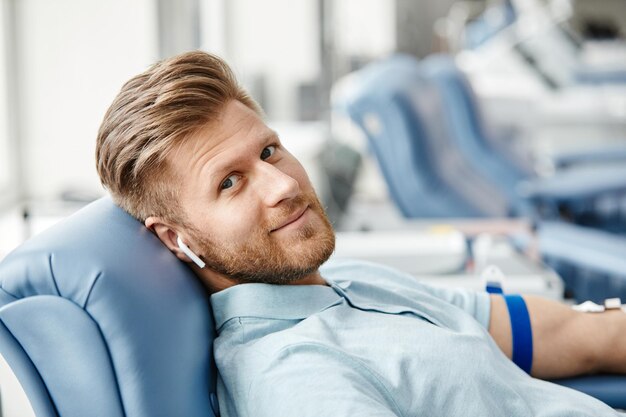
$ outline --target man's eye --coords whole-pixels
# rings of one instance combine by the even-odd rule
[[[266,160],[267,159],[273,155],[276,149],[276,146],[272,145],[264,148],[262,152],[260,157],[262,160]]]
[[[239,180],[239,177],[236,175],[232,175],[228,177],[221,183],[220,188],[221,190],[225,190],[230,188],[236,185],[236,184]]]

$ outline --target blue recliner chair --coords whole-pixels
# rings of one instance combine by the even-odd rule
[[[567,218],[573,222],[618,232],[624,231],[623,220],[615,210],[606,208],[619,207],[626,198],[626,165],[596,166],[592,168],[570,169],[548,178],[538,178],[522,161],[515,161],[513,155],[507,154],[489,138],[483,127],[479,107],[467,79],[450,56],[442,55],[433,55],[416,65],[424,77],[426,85],[435,87],[439,92],[441,102],[439,110],[445,115],[445,119],[439,123],[445,125],[450,140],[474,169],[497,186],[501,193],[507,197],[513,214],[522,215],[537,215],[542,218]],[[422,109],[415,105],[414,110],[419,113]],[[612,204],[602,204],[606,201]]]
[[[212,360],[213,321],[207,295],[191,271],[174,257],[160,241],[141,224],[105,198],[95,202],[55,227],[35,237],[7,256],[0,264],[0,354],[6,359],[25,391],[37,417],[130,417],[215,416],[218,410],[215,394],[216,374]]]
[[[394,201],[406,217],[436,217],[527,216],[556,219],[564,213],[578,221],[584,218],[597,225],[606,223],[607,216],[594,204],[606,198],[618,201],[626,196],[626,167],[616,166],[590,170],[570,170],[548,179],[535,178],[526,161],[517,160],[489,141],[481,122],[479,110],[467,81],[456,66],[453,59],[447,56],[433,56],[421,62],[407,55],[395,55],[373,63],[343,79],[333,91],[333,106],[335,111],[346,114],[361,128],[368,140],[369,147],[375,155]]]
[[[424,122],[414,113],[410,116],[406,115],[405,91],[416,83],[419,75],[415,70],[415,58],[402,55],[397,55],[376,63],[348,76],[333,92],[333,106],[335,111],[348,115],[363,131],[367,139],[369,148],[375,155],[390,192],[392,198],[405,217],[425,217],[429,218],[452,217],[481,217],[501,214],[502,209],[491,207],[496,199],[487,189],[490,198],[485,200],[491,204],[487,207],[483,204],[474,204],[445,184],[445,179],[440,177],[433,158],[424,138],[427,134],[424,130]],[[470,187],[471,192],[477,191]]]
[[[217,374],[212,360],[213,320],[205,292],[190,270],[176,258],[145,227],[112,203],[107,197],[93,203],[56,226],[25,243],[0,263],[0,353],[7,361],[25,390],[37,417],[197,417],[214,417],[219,414],[215,391]],[[626,408],[626,376],[598,376],[565,380],[560,382],[591,394],[615,407]]]

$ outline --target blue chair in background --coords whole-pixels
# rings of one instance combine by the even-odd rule
[[[599,207],[595,207],[596,201],[610,198],[620,201],[626,194],[626,167],[616,166],[577,172],[573,170],[547,179],[536,178],[528,162],[490,140],[484,129],[477,104],[468,82],[449,56],[433,56],[421,62],[407,55],[395,55],[371,64],[343,79],[333,94],[333,106],[336,111],[346,113],[366,135],[371,152],[375,155],[394,201],[406,217],[444,217],[521,216],[552,219],[563,218],[572,221],[582,220],[593,225],[606,225]]]
[[[375,63],[343,80],[341,87],[333,91],[333,105],[335,109],[348,115],[363,131],[368,141],[369,148],[375,155],[389,189],[390,195],[405,217],[478,217],[484,215],[479,208],[473,206],[444,184],[438,174],[423,138],[426,134],[423,129],[423,124],[419,117],[407,117],[404,99],[405,90],[416,82],[418,75],[415,70],[414,60],[407,56],[397,55],[383,61]]]
[[[493,177],[499,174],[509,178],[507,182],[516,184],[524,176],[513,174],[495,158],[481,158],[488,151],[466,135],[467,125],[477,119],[457,110],[460,122],[450,126],[445,103],[437,86],[424,75],[422,66],[415,58],[405,55],[395,55],[371,64],[345,78],[333,92],[333,106],[336,111],[345,113],[366,135],[370,151],[375,155],[393,199],[405,217],[414,218],[458,217],[499,217],[532,213],[530,203],[518,195],[515,187],[504,187]],[[456,134],[450,134],[449,129],[457,129]]]
[[[212,362],[212,342],[215,332],[207,296],[192,272],[174,257],[160,241],[141,224],[104,197],[51,229],[35,237],[7,256],[0,264],[0,353],[9,364],[24,389],[37,417],[200,417],[215,416],[218,410],[216,396],[216,371]]]
[[[474,170],[496,185],[509,202],[512,214],[552,219],[560,218],[594,227],[602,227],[614,231],[625,231],[623,217],[618,215],[617,221],[613,221],[616,214],[614,210],[607,212],[603,209],[612,205],[601,203],[612,200],[618,208],[626,199],[626,164],[582,169],[572,168],[548,178],[538,178],[524,160],[515,161],[515,154],[508,152],[489,138],[483,126],[479,106],[467,79],[457,66],[453,57],[445,55],[432,55],[418,64],[425,80],[439,92],[440,104],[439,110],[446,117],[438,123],[445,125],[442,130]],[[419,113],[421,108],[417,105],[414,110]]]

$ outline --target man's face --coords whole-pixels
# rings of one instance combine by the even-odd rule
[[[201,130],[168,157],[173,167],[183,181],[179,190],[181,206],[184,212],[185,224],[183,239],[206,263],[209,270],[241,282],[257,282],[285,284],[298,280],[315,271],[334,251],[334,232],[302,166],[281,144],[275,132],[268,128],[256,113],[238,101],[231,101],[226,105],[221,117]]]

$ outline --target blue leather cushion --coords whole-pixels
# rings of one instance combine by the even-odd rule
[[[105,417],[212,416],[211,396],[215,391],[216,374],[212,360],[213,321],[206,293],[191,271],[174,257],[144,226],[115,205],[109,198],[102,198],[23,245],[0,262],[0,349],[18,377],[31,401],[37,415],[59,415],[65,417],[101,416]]]

